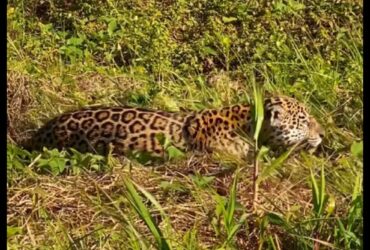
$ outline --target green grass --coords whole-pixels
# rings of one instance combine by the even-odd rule
[[[170,1],[107,1],[11,0],[7,8],[8,148],[7,152],[8,240],[9,249],[67,249],[155,249],[159,247],[173,249],[353,249],[362,249],[363,233],[362,149],[363,109],[362,1],[337,1],[233,1],[211,0]],[[314,156],[306,153],[272,156],[259,144],[260,153],[257,158],[259,176],[253,184],[253,167],[226,156],[216,156],[212,159],[199,158],[173,151],[169,162],[144,167],[133,158],[118,159],[74,152],[47,151],[40,153],[23,151],[18,145],[47,120],[65,111],[91,105],[132,105],[173,111],[192,110],[248,102],[261,98],[254,95],[256,88],[266,93],[293,96],[307,105],[327,131],[321,151]],[[255,185],[259,194],[253,199]]]

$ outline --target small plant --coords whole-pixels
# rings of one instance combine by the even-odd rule
[[[8,181],[12,184],[12,180],[16,180],[23,175],[26,175],[30,173],[27,170],[27,166],[32,156],[28,151],[24,150],[21,149],[16,146],[11,144],[7,144],[7,173]]]
[[[229,196],[228,200],[223,197],[216,194],[214,198],[216,202],[216,209],[215,213],[216,217],[212,221],[212,225],[215,230],[217,234],[225,233],[225,239],[220,249],[225,249],[234,248],[234,240],[233,242],[235,236],[238,232],[241,227],[245,225],[245,222],[247,218],[247,215],[244,211],[238,220],[235,217],[235,212],[241,209],[236,199],[237,187],[238,171],[235,175],[234,179],[229,191]]]
[[[255,153],[254,165],[253,180],[253,209],[255,212],[256,208],[256,204],[258,197],[258,181],[257,183],[259,172],[259,161],[261,160],[262,154],[265,150],[264,151],[260,151],[258,143],[259,134],[262,127],[262,125],[264,118],[264,102],[262,93],[260,88],[257,87],[254,81],[253,82],[254,104],[254,111],[253,109],[254,117],[254,136],[253,134],[255,149],[254,147]]]
[[[73,149],[70,149],[70,152],[64,151],[60,151],[56,149],[49,150],[45,149],[41,155],[36,164],[37,168],[40,172],[46,172],[50,173],[54,175],[67,174],[65,173],[80,174],[84,170],[89,170],[100,171],[104,169],[106,165],[106,158],[100,155],[96,155],[89,153],[83,154]]]
[[[22,233],[22,231],[23,231],[21,227],[19,227],[7,226],[7,238],[9,238],[15,235]]]
[[[325,181],[324,166],[322,166],[321,169],[320,182],[317,182],[311,169],[311,173],[310,178],[312,186],[313,207],[314,212],[316,217],[318,217],[322,216],[328,198],[325,192]]]
[[[185,155],[181,150],[172,145],[171,140],[167,137],[162,134],[161,134],[157,136],[157,137],[161,145],[162,145],[168,156],[168,159],[171,160],[175,159],[180,159],[184,157]]]
[[[44,152],[43,157],[38,160],[37,167],[40,171],[43,171],[48,172],[54,175],[58,175],[64,173],[66,166],[67,161],[66,156],[66,152],[64,151],[60,151],[56,149],[50,150],[46,150],[45,148]]]
[[[170,246],[164,237],[162,231],[161,231],[151,215],[150,212],[143,202],[141,198],[137,192],[131,180],[130,181],[127,177],[124,181],[127,191],[126,196],[131,205],[137,213],[145,223],[155,239],[157,244],[158,249],[169,250]],[[161,208],[159,204],[155,200],[147,191],[142,193],[153,202],[157,207]],[[163,209],[161,209],[162,213],[163,215]],[[142,188],[141,191],[145,191]]]
[[[192,179],[194,183],[197,187],[206,189],[206,188],[210,187],[210,184],[214,181],[215,177],[213,176],[203,176],[197,173],[196,175],[191,176]]]

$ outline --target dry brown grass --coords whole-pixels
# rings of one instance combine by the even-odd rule
[[[59,223],[67,230],[71,239],[83,238],[84,244],[93,250],[95,244],[93,237],[82,238],[96,230],[96,224],[120,232],[125,225],[120,217],[124,215],[129,215],[133,222],[135,227],[143,236],[149,239],[152,237],[144,223],[129,208],[127,203],[116,202],[125,192],[123,180],[127,176],[154,196],[170,219],[171,224],[178,235],[182,235],[192,228],[196,228],[198,241],[205,249],[220,243],[220,238],[215,232],[211,225],[216,203],[212,196],[216,193],[228,196],[228,191],[231,185],[234,171],[224,171],[222,166],[204,158],[191,158],[180,163],[162,165],[156,168],[147,168],[124,161],[114,167],[111,172],[101,174],[88,172],[75,176],[59,176],[39,175],[35,178],[26,178],[8,188],[8,215],[7,219],[8,225],[17,225],[28,232],[13,238],[19,243],[35,246],[48,242],[48,234],[50,230],[50,224]],[[310,212],[310,190],[304,182],[294,185],[288,180],[284,181],[271,182],[267,185],[261,185],[258,210],[261,215],[270,211],[290,211],[290,207],[297,206],[301,209],[295,213],[301,216]],[[238,200],[247,210],[251,211],[252,204],[252,192],[251,177],[252,169],[246,168],[241,174],[238,186]],[[250,216],[249,228],[240,230],[237,235],[237,242],[239,249],[256,249],[259,231],[258,225]],[[215,177],[214,181],[205,189],[201,191],[189,176],[196,173]],[[163,188],[160,184],[164,182],[181,184],[182,191]],[[163,219],[155,208],[151,208],[151,213],[161,228]],[[279,233],[273,226],[271,232]]]
[[[8,141],[15,142],[19,142],[22,137],[26,136],[24,133],[28,124],[27,118],[26,114],[30,105],[32,105],[33,98],[30,92],[30,78],[23,74],[16,71],[8,70],[7,75],[7,137]]]

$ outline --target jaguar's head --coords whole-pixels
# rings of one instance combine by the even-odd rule
[[[310,115],[304,105],[292,98],[278,96],[280,97],[273,97],[266,99],[264,107],[265,111],[265,117],[262,130],[261,132],[264,142],[273,147],[284,147],[298,144],[298,148],[305,148],[311,150],[317,148],[322,141],[325,134],[324,130],[314,117]]]

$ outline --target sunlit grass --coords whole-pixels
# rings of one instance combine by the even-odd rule
[[[351,1],[277,1],[273,2],[201,0],[181,1],[81,1],[66,3],[61,1],[13,0],[8,3],[7,12],[8,117],[7,180],[8,215],[7,228],[9,249],[41,248],[66,249],[223,249],[362,249],[363,229],[362,161],[363,107],[362,3]],[[201,109],[241,103],[260,103],[259,89],[264,95],[277,94],[292,96],[305,103],[326,131],[324,143],[316,154],[286,152],[279,156],[272,154],[262,145],[257,145],[254,161],[259,167],[253,176],[253,166],[224,154],[199,157],[187,154],[177,160],[181,152],[172,152],[170,162],[142,167],[135,158],[118,158],[52,150],[41,152],[26,152],[18,145],[47,120],[65,111],[92,105],[128,105],[176,111]]]

